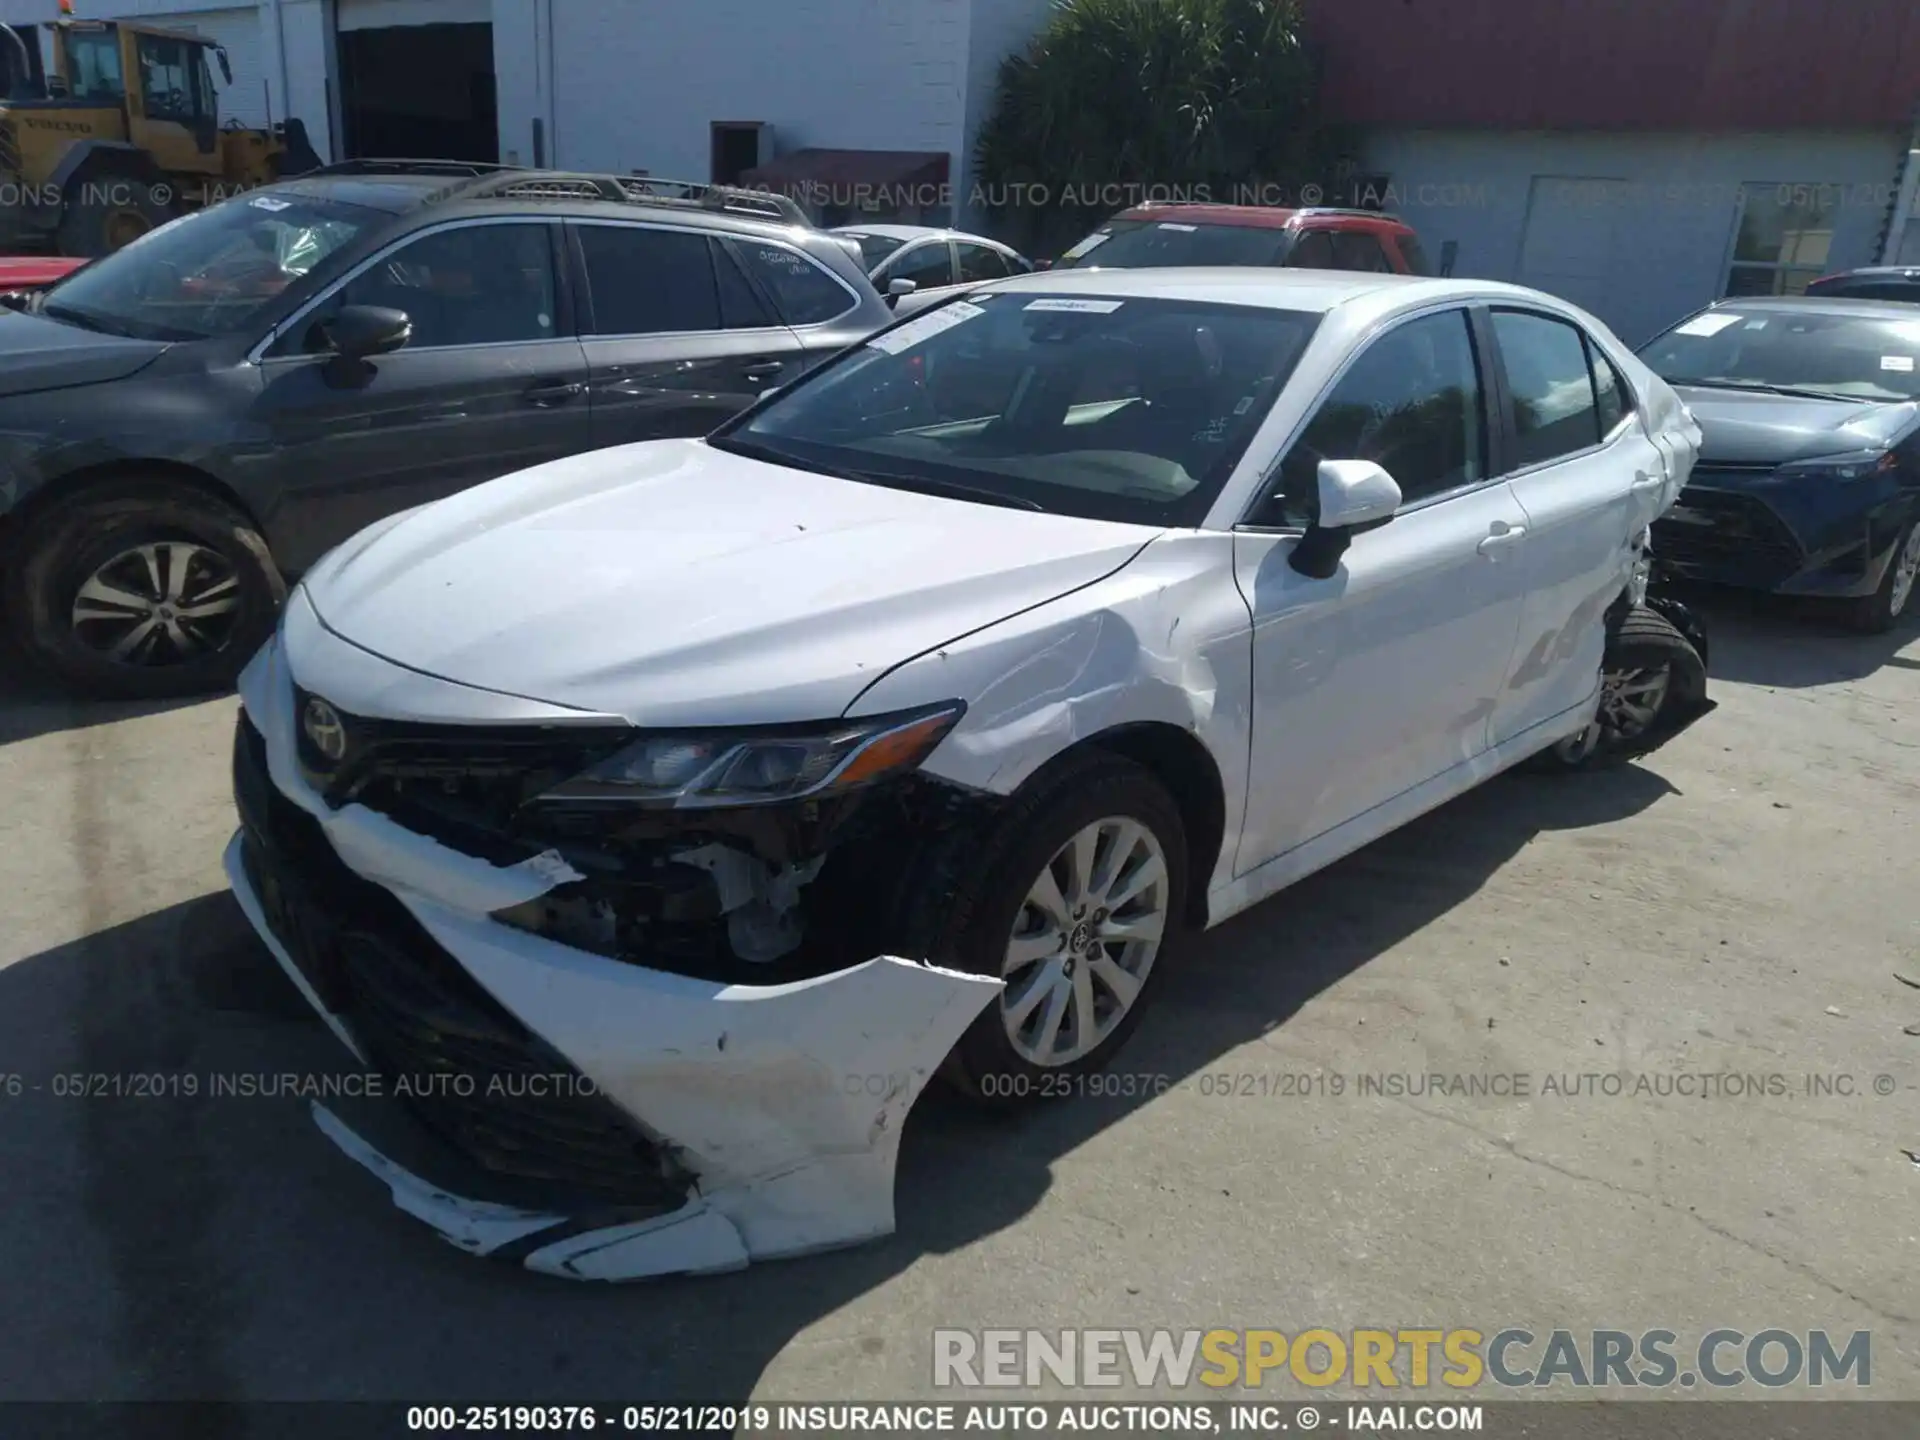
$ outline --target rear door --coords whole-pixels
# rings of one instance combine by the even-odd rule
[[[1631,567],[1633,541],[1658,508],[1667,482],[1668,463],[1635,412],[1635,396],[1601,349],[1577,324],[1542,311],[1495,307],[1482,320],[1498,364],[1504,461],[1509,483],[1526,514],[1526,591],[1515,669],[1493,719],[1496,745],[1588,702],[1598,684],[1606,611],[1620,593]]]
[[[542,219],[459,222],[411,236],[357,268],[290,323],[260,359],[261,386],[251,412],[262,442],[257,463],[277,481],[280,498],[267,522],[274,551],[296,573],[335,544],[387,514],[448,495],[481,481],[587,449],[591,443],[585,399],[586,361],[566,311],[555,263],[558,227]],[[345,305],[381,306],[406,312],[414,328],[405,348],[364,361],[348,362],[309,350],[315,323]]]
[[[609,221],[569,223],[568,230],[582,297],[582,341],[587,359],[592,443],[597,448],[649,440],[704,435],[770,389],[790,379],[802,366],[803,342],[776,314],[770,298],[748,279],[733,254],[711,231]]]

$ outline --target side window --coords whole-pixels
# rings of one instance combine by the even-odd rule
[[[150,118],[187,122],[201,117],[198,48],[176,39],[141,34],[137,39],[137,52],[145,98],[145,113]]]
[[[712,254],[719,294],[721,325],[728,330],[777,327],[779,322],[725,245],[716,240],[712,244]]]
[[[961,242],[957,245],[959,278],[962,283],[990,281],[1005,277],[1012,272],[1005,258],[997,251],[983,245]]]
[[[1604,440],[1634,408],[1631,391],[1612,363],[1589,338],[1587,344],[1595,392],[1599,434]]]
[[[1373,234],[1341,231],[1333,235],[1334,268],[1354,271],[1391,272],[1392,268],[1378,239]]]
[[[1326,231],[1308,231],[1299,237],[1286,262],[1289,267],[1327,269],[1337,268],[1332,235]]]
[[[1407,503],[1482,480],[1486,472],[1482,387],[1465,311],[1453,310],[1404,323],[1373,342],[1347,370],[1280,464],[1278,491],[1252,518],[1262,525],[1306,525],[1317,515],[1319,461],[1326,459],[1365,459],[1381,465],[1396,480]]]
[[[850,311],[857,302],[851,292],[818,265],[797,251],[772,242],[737,241],[734,247],[749,272],[772,297],[787,325],[804,326],[826,322]]]
[[[1596,445],[1602,434],[1595,398],[1594,383],[1581,333],[1570,323],[1526,312],[1494,311],[1492,322],[1512,395],[1516,468],[1537,464]]]
[[[721,329],[720,303],[708,238],[696,233],[612,225],[584,225],[577,230],[592,301],[593,333],[604,336],[619,336],[714,331]]]
[[[335,293],[323,308],[329,313],[349,304],[403,310],[414,324],[407,350],[547,339],[557,335],[554,276],[549,225],[520,223],[457,227],[425,235],[371,266]]]
[[[912,280],[921,290],[954,284],[949,246],[943,240],[910,247],[890,261],[879,278],[883,289],[886,282],[896,279]]]

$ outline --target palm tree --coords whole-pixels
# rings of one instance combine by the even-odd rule
[[[983,201],[1002,223],[1034,242],[1083,233],[1089,224],[1143,198],[1210,198],[1224,202],[1317,177],[1330,141],[1314,123],[1316,70],[1302,40],[1297,0],[1058,0],[1048,23],[1028,47],[1002,62],[994,104],[977,138],[975,158]]]

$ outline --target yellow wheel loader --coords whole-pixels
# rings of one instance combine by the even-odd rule
[[[112,252],[175,216],[261,184],[319,166],[301,122],[291,119],[262,130],[220,123],[210,61],[231,84],[231,66],[224,48],[203,37],[134,23],[62,19],[44,26],[50,41],[44,63],[36,27],[0,27],[0,252],[46,250],[87,258]]]

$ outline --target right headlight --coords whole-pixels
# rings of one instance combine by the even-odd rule
[[[1891,450],[1873,449],[1819,457],[1787,463],[1774,472],[1774,480],[1786,480],[1819,478],[1846,481],[1865,479],[1897,469],[1898,459]]]
[[[922,763],[964,714],[965,704],[957,700],[914,711],[767,732],[665,732],[645,737],[539,796],[539,802],[567,805],[626,805],[650,808],[708,808],[765,804],[830,796],[912,770]]]

